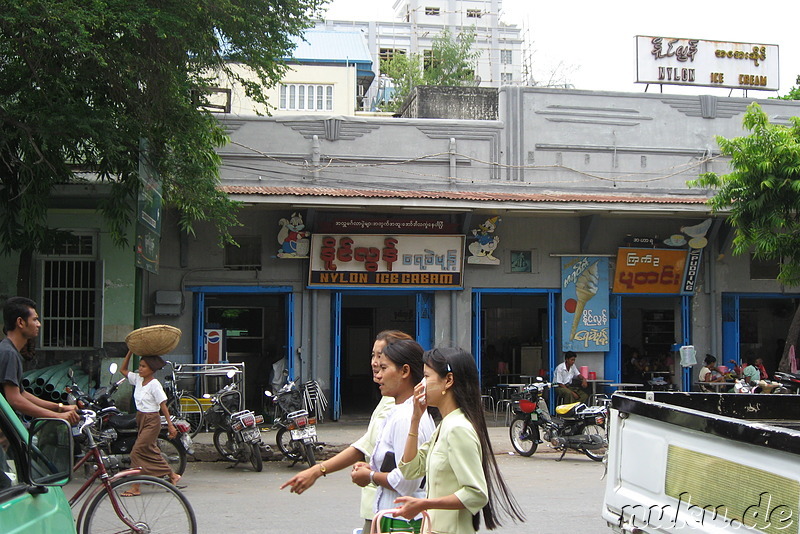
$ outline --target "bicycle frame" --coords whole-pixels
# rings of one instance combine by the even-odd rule
[[[87,506],[97,494],[103,491],[107,492],[115,512],[122,522],[134,532],[142,532],[139,528],[128,520],[122,512],[118,498],[112,490],[112,483],[119,479],[134,475],[140,474],[141,469],[130,469],[121,471],[114,476],[110,476],[103,461],[102,456],[89,429],[89,425],[85,425],[81,431],[88,438],[89,449],[82,459],[77,462],[73,468],[74,473],[91,459],[95,459],[96,470],[69,500],[70,507],[74,507],[81,498],[86,497],[81,507],[76,524],[79,529],[82,523]],[[100,484],[87,494],[85,494],[99,478]]]

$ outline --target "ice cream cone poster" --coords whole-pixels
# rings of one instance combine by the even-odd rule
[[[608,258],[585,257],[562,257],[562,339],[563,351],[588,352],[600,352],[609,350],[609,299]]]

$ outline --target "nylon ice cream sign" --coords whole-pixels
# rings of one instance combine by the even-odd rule
[[[562,345],[564,351],[587,352],[600,352],[609,350],[609,295],[608,258],[577,256],[577,257],[562,257],[562,275],[561,279],[562,297]]]

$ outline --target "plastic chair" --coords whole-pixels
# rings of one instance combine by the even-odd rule
[[[510,424],[510,420],[512,417],[512,408],[515,401],[511,399],[501,399],[497,401],[495,409],[495,421],[497,421],[498,417],[500,411],[503,410],[504,414],[504,424],[506,425]]]

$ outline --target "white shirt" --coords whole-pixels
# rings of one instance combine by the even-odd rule
[[[387,481],[394,489],[378,486],[374,512],[397,507],[394,503],[395,499],[400,496],[409,496],[424,498],[426,494],[425,488],[421,486],[422,478],[408,480],[403,477],[397,465],[402,458],[408,436],[413,409],[413,395],[403,403],[394,407],[385,420],[370,461],[370,468],[378,472],[388,452],[393,452],[395,456],[395,468],[388,473]],[[430,414],[425,413],[420,421],[417,439],[419,445],[428,441],[435,430],[435,425]]]
[[[579,375],[580,373],[576,365],[574,364],[567,370],[565,361],[563,362],[556,367],[554,375],[554,381],[558,384],[564,384],[568,386],[571,385],[571,382],[574,377]]]
[[[134,372],[129,372],[127,377],[129,382],[134,386],[134,398],[136,407],[139,412],[148,413],[159,412],[161,403],[168,399],[161,384],[157,379],[153,378],[145,385],[143,385],[143,380],[139,374]]]

